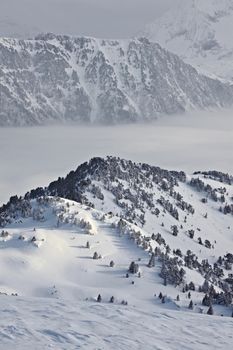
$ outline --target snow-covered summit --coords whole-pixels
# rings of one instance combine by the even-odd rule
[[[147,37],[151,40],[159,43],[164,47],[177,54],[183,59],[194,66],[201,72],[209,75],[213,77],[218,77],[232,82],[233,76],[233,46],[232,42],[233,22],[233,0],[180,0],[179,5],[170,9],[169,11],[152,23],[147,25],[143,33]]]

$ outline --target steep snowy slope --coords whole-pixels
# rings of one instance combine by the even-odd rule
[[[187,62],[191,64],[201,72],[209,75],[212,77],[218,77],[228,81],[233,81],[233,43],[232,39],[233,25],[233,0],[181,0],[179,6],[172,8],[160,18],[146,27],[143,34],[151,40],[159,43],[164,47],[177,54]]]
[[[24,198],[12,197],[8,203],[0,209],[0,223],[3,228],[0,245],[1,249],[1,281],[0,290],[4,293],[31,296],[67,298],[71,300],[95,300],[100,292],[103,302],[108,302],[113,295],[115,303],[120,305],[123,300],[136,307],[143,305],[144,309],[150,309],[152,305],[161,305],[160,293],[166,308],[188,310],[199,313],[206,313],[212,303],[216,315],[231,315],[233,287],[232,271],[233,257],[232,218],[233,178],[229,175],[214,171],[187,176],[185,173],[168,171],[145,164],[137,164],[117,158],[94,158],[89,163],[85,163],[65,178],[52,183],[45,189],[39,188],[26,194]],[[56,196],[62,196],[69,199],[62,199]]]
[[[228,107],[232,105],[233,99],[233,88],[228,85],[201,75],[193,68],[174,55],[161,48],[158,44],[152,43],[145,39],[140,39],[120,41],[102,40],[82,37],[76,38],[48,34],[39,36],[34,40],[0,39],[0,125],[32,125],[56,122],[72,122],[76,121],[84,123],[94,122],[111,123],[119,123],[152,120],[163,114],[173,114],[195,109],[205,109],[216,107]]]

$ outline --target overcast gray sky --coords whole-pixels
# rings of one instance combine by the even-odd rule
[[[174,6],[178,0],[0,0],[0,36],[17,36],[22,36],[39,31],[71,34],[76,35],[86,35],[98,37],[121,38],[133,36],[136,33],[147,23],[159,16],[170,6]]]

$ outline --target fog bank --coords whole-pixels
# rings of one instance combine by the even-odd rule
[[[216,169],[221,171],[233,173],[233,112],[202,113],[177,117],[162,118],[153,124],[116,126],[112,127],[95,127],[65,126],[30,128],[0,128],[0,160],[1,164],[0,179],[0,203],[6,202],[11,194],[23,194],[27,191],[37,186],[44,186],[59,176],[64,176],[71,170],[76,169],[79,164],[95,156],[102,156],[111,155],[131,159],[138,162],[144,162],[170,169],[184,170],[190,173],[196,170],[205,170]]]

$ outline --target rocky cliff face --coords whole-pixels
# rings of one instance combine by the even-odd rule
[[[120,41],[100,40],[82,37],[76,38],[46,34],[31,40],[0,39],[0,125],[33,125],[56,122],[107,123],[116,123],[154,120],[158,115],[179,113],[192,109],[202,109],[212,107],[230,106],[233,101],[233,89],[227,85],[201,75],[193,68],[174,55],[161,48],[158,44],[152,43],[146,39],[140,39]]]

